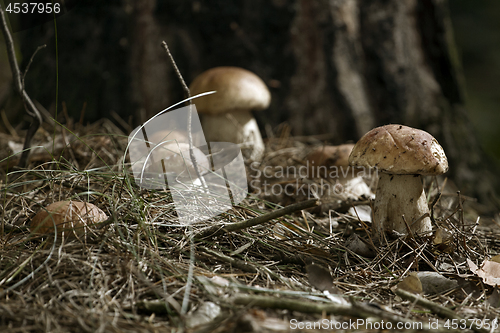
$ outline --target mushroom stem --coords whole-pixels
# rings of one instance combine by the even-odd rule
[[[265,147],[256,121],[251,112],[252,111],[240,111],[236,112],[231,112],[218,115],[203,115],[202,124],[207,141],[214,142],[230,142],[238,144],[244,143],[242,150],[243,154],[253,160],[260,161],[263,155]]]
[[[409,234],[407,226],[409,226],[413,234],[427,232],[432,230],[432,225],[428,214],[429,210],[423,186],[421,175],[398,175],[394,174],[380,173],[379,178],[374,206],[374,225],[373,227],[376,237],[380,239],[384,231],[395,231],[402,234]],[[425,213],[428,216],[422,218]]]

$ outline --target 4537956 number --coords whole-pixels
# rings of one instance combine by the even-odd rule
[[[9,3],[6,8],[6,12],[15,14],[19,14],[21,13],[25,14],[29,13],[34,14],[32,13],[47,14],[55,13],[57,14],[61,11],[61,7],[60,3],[53,3],[47,2],[49,3]]]

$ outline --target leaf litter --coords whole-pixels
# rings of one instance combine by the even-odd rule
[[[368,321],[423,323],[422,330],[431,332],[430,321],[440,319],[438,330],[449,331],[442,325],[453,315],[465,320],[496,320],[500,314],[496,285],[500,276],[500,264],[493,259],[500,251],[498,227],[479,223],[464,216],[473,211],[466,197],[448,190],[442,179],[425,179],[430,203],[443,192],[434,209],[436,232],[432,236],[397,237],[375,248],[370,239],[370,198],[351,199],[344,196],[322,196],[319,190],[292,195],[270,193],[250,196],[241,204],[224,213],[190,229],[179,225],[172,198],[168,191],[149,191],[137,187],[123,159],[128,136],[108,119],[86,126],[68,123],[66,128],[45,126],[35,137],[36,145],[45,148],[33,151],[29,170],[15,169],[18,156],[2,150],[0,158],[2,222],[0,260],[0,331],[171,332],[293,332],[293,323],[302,323],[307,332],[320,331],[313,324],[324,320],[333,325],[360,318],[366,321],[356,329],[369,331]],[[60,200],[89,201],[104,211],[110,218],[83,237],[70,238],[31,234],[28,228],[31,218],[43,207]],[[310,147],[322,145],[321,141],[313,137],[293,138],[284,127],[267,141],[267,152],[263,162],[252,169],[248,166],[250,181],[266,167],[301,166]],[[190,238],[209,227],[238,223],[311,198],[321,199],[321,206],[288,214],[241,230],[219,233],[214,236],[194,240],[194,262],[190,256]],[[420,291],[417,272],[434,272],[455,283],[431,293],[412,294]],[[283,179],[267,179],[273,184],[287,182],[299,187],[304,183],[318,190],[326,184],[316,179]],[[190,264],[193,268],[192,286],[188,295],[188,312],[183,316],[182,309]],[[3,147],[17,148],[23,139],[1,133],[0,140]],[[56,145],[47,144],[54,130]],[[371,254],[360,250],[359,246],[371,249]],[[471,325],[474,331],[490,331]],[[409,283],[418,287],[398,288]],[[373,189],[372,179],[364,180]],[[363,205],[358,212],[354,207]]]

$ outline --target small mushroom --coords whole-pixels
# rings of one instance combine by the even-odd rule
[[[103,211],[96,206],[90,203],[75,201],[58,201],[49,205],[44,209],[38,212],[33,218],[30,225],[30,230],[35,233],[41,234],[54,233],[54,223],[58,234],[60,236],[63,232],[70,235],[75,235],[83,233],[92,225],[105,221],[108,217]]]
[[[448,163],[444,151],[435,138],[427,132],[405,126],[395,124],[378,127],[368,132],[357,142],[350,155],[349,161],[352,166],[368,168],[376,168],[380,171],[374,206],[374,223],[373,227],[375,236],[380,239],[385,231],[395,231],[401,234],[408,234],[410,229],[411,233],[423,233],[431,231],[432,227],[421,175],[437,175],[445,173],[448,169]]]
[[[144,135],[140,128],[136,128],[129,137],[129,141],[133,138],[130,148],[131,161],[134,162],[132,166],[136,180],[141,187],[150,188],[165,188],[165,176],[173,176],[175,179],[184,181],[191,180],[203,183],[197,176],[191,156],[189,146],[187,132],[179,129],[158,130],[154,132],[148,132]],[[200,176],[206,173],[210,170],[210,164],[207,156],[197,147],[193,145],[193,153],[196,160]],[[193,140],[198,139],[194,135]]]
[[[161,130],[154,133],[149,136],[148,137],[149,142],[156,144],[158,144],[164,142],[168,143],[172,142],[183,142],[187,143],[188,141],[188,135],[186,131],[174,130]]]
[[[190,87],[191,94],[194,95],[209,91],[214,91],[218,93],[200,97],[194,100],[197,110],[204,115],[202,119],[202,126],[208,141],[219,142],[246,143],[242,150],[246,156],[253,160],[261,160],[265,147],[256,121],[251,112],[266,109],[270,103],[271,95],[265,83],[255,74],[247,70],[236,67],[217,67],[206,71],[195,78]]]
[[[348,158],[355,144],[343,144],[336,146],[321,146],[316,148],[306,157],[309,173],[309,178],[321,178],[335,180],[341,185],[342,190],[340,194],[337,188],[334,192],[343,199],[352,199],[356,200],[363,196],[370,198],[373,194],[362,178],[358,174],[362,169],[350,166]]]
[[[151,157],[156,166],[165,165],[165,171],[163,172],[172,173],[179,177],[184,178],[196,179],[197,178],[189,150],[189,144],[184,142],[167,142],[154,147]],[[193,147],[194,158],[195,158],[198,165],[198,169],[201,175],[202,175],[208,172],[210,167],[208,158],[199,148]],[[164,171],[159,170],[160,174]],[[159,164],[163,160],[163,164]]]
[[[309,177],[314,178],[333,178],[338,178],[342,183],[354,177],[356,172],[355,168],[349,166],[348,158],[355,144],[343,144],[338,146],[321,146],[314,149],[312,151],[306,158],[309,169]]]

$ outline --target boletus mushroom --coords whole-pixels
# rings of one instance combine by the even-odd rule
[[[184,142],[169,142],[160,144],[153,149],[152,157],[156,164],[156,166],[159,166],[158,162],[164,160],[165,172],[175,173],[176,177],[186,179],[196,179],[197,177],[193,162],[189,150],[189,144]],[[198,171],[200,172],[200,176],[208,172],[210,167],[208,157],[198,148],[193,146],[193,154],[198,166]]]
[[[322,178],[338,178],[341,183],[354,177],[355,171],[353,167],[350,167],[348,160],[350,154],[355,144],[341,144],[343,145],[333,146],[328,145],[316,147],[307,155],[306,159],[309,169],[309,176],[313,178],[321,177]]]
[[[67,235],[77,235],[86,232],[89,227],[95,224],[105,221],[108,217],[101,209],[91,203],[75,201],[58,201],[49,205],[44,209],[40,210],[33,218],[30,225],[30,230],[35,233],[41,234],[54,233],[54,226],[58,235],[64,234]]]
[[[378,169],[379,176],[374,207],[373,231],[376,238],[381,239],[383,233],[395,231],[400,234],[415,234],[428,232],[432,230],[428,204],[423,187],[422,175],[437,175],[445,173],[448,169],[448,162],[442,147],[432,135],[424,131],[401,125],[392,124],[375,128],[368,132],[357,142],[350,155],[349,161],[352,166]]]
[[[348,159],[353,148],[354,144],[349,143],[336,146],[327,145],[314,148],[306,157],[306,161],[308,165],[309,178],[322,178],[336,181],[340,186],[341,191],[336,187],[334,193],[343,200],[350,199],[356,200],[363,196],[369,198],[374,195],[359,174],[363,169],[350,166]]]
[[[148,137],[149,142],[155,144],[165,144],[179,142],[187,143],[188,141],[188,135],[186,131],[176,130],[161,130],[156,132],[155,132],[149,136]]]
[[[242,150],[245,156],[253,160],[260,160],[264,152],[263,140],[256,121],[251,112],[265,109],[269,106],[271,98],[270,92],[264,82],[255,74],[245,69],[236,67],[217,67],[206,71],[197,76],[190,86],[191,95],[194,95],[209,91],[216,91],[216,93],[200,97],[194,100],[198,112],[203,114],[202,125],[207,141],[218,142],[230,142],[238,144],[244,143]]]

